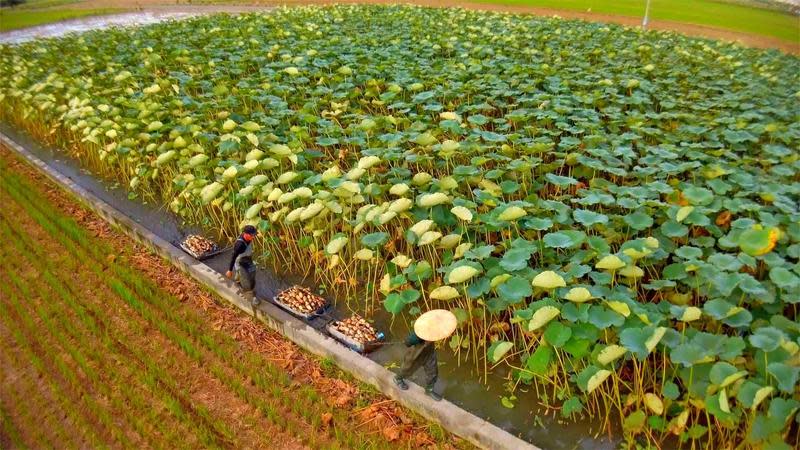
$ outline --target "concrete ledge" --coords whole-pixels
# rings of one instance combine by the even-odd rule
[[[169,242],[151,232],[112,206],[77,184],[31,153],[1,132],[0,141],[53,181],[111,224],[133,239],[151,249],[190,276],[212,290],[218,295],[281,334],[304,349],[318,356],[331,359],[342,369],[361,381],[374,386],[385,395],[483,449],[536,450],[535,446],[466,411],[444,399],[438,402],[429,398],[422,388],[411,382],[407,391],[400,391],[393,382],[394,374],[379,364],[350,350],[272,304],[264,302],[256,309],[239,292],[238,288],[221,274],[191,257]]]

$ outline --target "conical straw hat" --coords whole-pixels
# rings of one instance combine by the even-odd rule
[[[414,332],[420,338],[427,341],[438,341],[447,338],[453,333],[457,326],[457,319],[453,313],[447,310],[438,309],[429,311],[421,315],[414,323]]]

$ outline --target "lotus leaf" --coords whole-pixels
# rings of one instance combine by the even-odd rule
[[[566,283],[562,277],[556,273],[552,271],[544,271],[535,276],[532,281],[532,285],[543,289],[550,290],[554,289],[558,287],[565,287]]]

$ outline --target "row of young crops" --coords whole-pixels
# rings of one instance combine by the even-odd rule
[[[432,306],[452,309],[461,323],[449,347],[485,372],[498,363],[513,366],[514,385],[532,384],[571,418],[587,414],[623,424],[626,435],[658,442],[676,434],[681,440],[723,445],[739,442],[783,448],[798,442],[800,343],[797,304],[800,300],[800,158],[799,60],[795,57],[662,33],[646,33],[614,26],[449,9],[342,6],[282,9],[269,14],[209,17],[130,30],[112,30],[0,48],[2,118],[66,149],[95,169],[128,184],[132,194],[163,202],[184,219],[232,235],[246,222],[262,229],[262,253],[282,269],[309,271],[368,313],[381,305],[393,314],[411,318]]]
[[[312,383],[299,385],[293,374],[271,359],[275,355],[256,353],[216,328],[215,323],[160,288],[131,265],[132,248],[110,245],[64,213],[44,192],[45,188],[6,163],[22,164],[0,148],[0,199],[5,207],[0,214],[0,253],[5,265],[0,277],[0,304],[3,308],[0,326],[5,345],[0,353],[4,380],[10,380],[0,399],[0,410],[4,414],[0,437],[9,448],[130,448],[134,447],[207,448],[396,448],[409,444],[401,442],[387,442],[382,433],[365,433],[349,409],[332,409],[328,396]],[[369,394],[359,395],[354,406],[363,409],[372,401]],[[446,440],[438,426],[434,428],[439,444]]]

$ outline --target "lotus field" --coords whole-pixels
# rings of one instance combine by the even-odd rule
[[[461,323],[449,346],[480,377],[499,365],[510,365],[513,389],[534,389],[566,419],[592,417],[610,428],[620,425],[630,442],[679,442],[716,448],[738,444],[783,449],[798,444],[800,349],[800,209],[800,59],[773,51],[756,51],[729,44],[600,24],[460,10],[401,7],[338,6],[280,9],[264,14],[207,17],[134,29],[103,31],[0,48],[0,91],[3,119],[67,151],[101,173],[128,184],[132,196],[163,203],[188,221],[233,236],[244,222],[259,226],[261,259],[287,271],[310,272],[368,317],[381,307],[405,321],[432,307],[450,308]],[[505,399],[508,407],[534,409]]]

